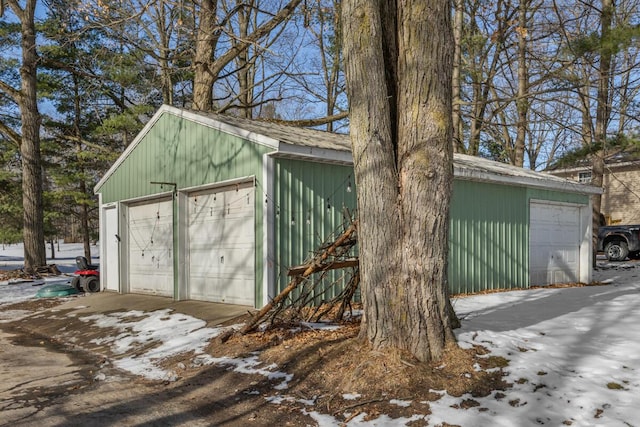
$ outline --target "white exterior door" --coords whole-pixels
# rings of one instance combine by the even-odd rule
[[[189,194],[188,200],[188,219],[189,297],[192,299],[255,306],[255,192],[253,182]]]
[[[543,285],[563,283],[575,283],[580,281],[580,249],[583,239],[580,209],[579,205],[537,202],[531,202],[530,207],[530,285]]]
[[[119,272],[120,268],[119,255],[119,247],[121,239],[119,235],[118,224],[118,209],[114,206],[103,209],[103,216],[105,224],[104,235],[100,238],[104,239],[104,244],[105,252],[101,257],[101,277],[103,280],[103,289],[119,292],[120,288]]]
[[[128,237],[129,288],[131,293],[142,293],[166,296],[173,296],[173,202],[170,198],[158,201],[148,201],[142,204],[130,205],[128,211]]]

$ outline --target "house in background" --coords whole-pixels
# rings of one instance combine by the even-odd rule
[[[607,224],[640,224],[640,153],[633,150],[624,150],[613,153],[605,158],[605,172],[603,178],[603,189],[601,205],[601,211]],[[590,184],[592,175],[591,163],[587,161],[582,161],[573,166],[558,168],[548,171],[554,175],[582,183]]]
[[[343,224],[343,210],[356,211],[356,190],[348,136],[266,122],[194,112],[163,105],[95,187],[100,203],[101,287],[107,291],[161,295],[178,300],[191,299],[261,307],[287,286],[287,267],[300,264],[331,233]],[[454,155],[454,180],[451,211],[449,282],[452,294],[499,289],[526,288],[532,285],[591,281],[591,196],[600,190],[547,174],[531,171],[475,157]]]

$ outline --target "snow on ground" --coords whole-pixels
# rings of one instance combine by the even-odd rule
[[[82,244],[60,244],[55,246],[55,259],[50,258],[50,248],[47,246],[47,264],[56,264],[63,276],[55,277],[49,277],[31,282],[26,282],[14,284],[10,284],[6,281],[0,281],[0,306],[30,299],[34,297],[41,286],[45,284],[62,283],[70,282],[72,273],[76,270],[75,257],[83,254],[83,248]],[[0,245],[0,270],[13,270],[22,268],[24,264],[23,244]],[[5,317],[15,319],[16,313],[12,313],[12,317],[8,317],[6,312],[0,312],[0,322]],[[98,250],[97,246],[91,246],[92,253],[98,254]]]
[[[482,398],[467,396],[455,398],[442,391],[440,400],[429,403],[431,414],[416,413],[410,418],[392,419],[384,414],[372,421],[365,421],[366,414],[360,414],[349,421],[346,426],[401,426],[411,422],[424,423],[433,426],[445,423],[464,426],[527,426],[531,425],[616,426],[640,426],[640,309],[640,262],[608,264],[600,261],[601,269],[594,272],[594,280],[608,283],[604,286],[516,291],[454,299],[453,304],[462,321],[462,328],[455,332],[462,347],[480,344],[490,350],[488,356],[502,356],[509,360],[506,381],[514,385],[511,389]],[[194,364],[220,364],[240,372],[261,374],[278,380],[272,396],[265,397],[272,405],[287,401],[299,401],[305,405],[304,413],[310,415],[320,427],[344,425],[332,416],[313,411],[313,401],[302,401],[285,393],[292,376],[273,365],[263,366],[256,353],[245,359],[213,358],[203,353],[207,343],[222,331],[218,328],[208,328],[198,319],[164,310],[150,313],[137,312],[100,314],[83,317],[84,321],[116,330],[116,334],[101,339],[118,354],[154,340],[159,343],[151,349],[113,362],[119,367],[150,378],[172,379],[173,373],[162,370],[159,363],[162,359],[191,350],[195,351]],[[0,285],[0,306],[8,302],[33,297],[38,288],[30,284]],[[0,269],[7,268],[3,263],[19,263],[21,255],[0,250]],[[464,399],[474,399],[480,405],[467,409],[455,409]],[[69,249],[70,268],[79,249]],[[404,407],[409,401],[389,401]],[[344,398],[359,399],[356,394]]]
[[[77,256],[84,255],[83,245],[80,243],[66,244],[61,242],[54,244],[54,252],[55,258],[51,258],[51,248],[48,243],[46,247],[47,264],[56,264],[59,270],[63,273],[73,273],[76,269],[75,259]],[[23,245],[21,244],[0,245],[0,270],[10,270],[22,268],[24,265],[24,260]],[[93,244],[91,247],[92,259],[90,263],[95,264],[99,264],[99,246]]]
[[[463,319],[463,327],[457,333],[460,344],[464,346],[480,344],[488,348],[493,356],[502,356],[510,360],[505,380],[515,385],[499,400],[494,395],[477,400],[480,406],[466,410],[452,410],[450,405],[459,400],[446,396],[430,405],[433,413],[429,418],[430,423],[437,424],[443,422],[465,426],[562,425],[595,426],[640,426],[640,410],[638,397],[640,393],[640,316],[640,266],[636,263],[614,265],[613,269],[595,271],[596,280],[607,280],[607,286],[520,291],[458,299],[454,302],[456,311]]]
[[[178,376],[174,373],[161,368],[156,365],[163,360],[176,355],[190,351],[197,355],[202,354],[209,341],[225,330],[221,328],[206,328],[206,322],[180,313],[173,313],[169,308],[148,313],[133,311],[113,313],[107,315],[99,314],[86,316],[79,318],[85,322],[93,322],[92,326],[106,328],[112,327],[118,329],[121,334],[92,340],[97,344],[110,344],[113,352],[117,354],[122,354],[141,346],[147,345],[153,341],[161,344],[143,353],[119,358],[114,362],[115,366],[135,374],[154,380],[175,381]]]

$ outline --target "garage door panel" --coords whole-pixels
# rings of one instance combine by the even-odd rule
[[[532,203],[530,213],[530,277],[532,285],[541,285],[574,282],[578,281],[579,274],[580,226],[580,212],[577,206],[554,204]]]
[[[254,305],[255,285],[255,224],[254,187],[252,183],[243,186],[212,190],[189,197],[189,294],[192,299],[248,305]]]
[[[128,252],[130,292],[141,293],[166,296],[173,296],[173,201],[169,199],[129,207],[128,231],[129,254]]]

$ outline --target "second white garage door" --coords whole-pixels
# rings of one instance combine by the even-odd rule
[[[255,225],[254,186],[252,182],[236,185],[190,194],[188,199],[188,214],[189,294],[192,299],[254,306],[255,302]]]
[[[582,240],[580,231],[581,227],[580,207],[576,205],[535,202],[531,202],[530,207],[530,277],[531,285],[542,285],[562,283],[574,283],[579,281],[580,247]]]
[[[140,204],[130,205],[128,209],[128,256],[130,292],[151,294],[165,296],[173,296],[173,202],[170,198],[165,200],[148,201]]]

